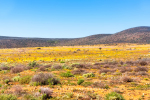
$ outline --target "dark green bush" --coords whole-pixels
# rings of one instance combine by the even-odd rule
[[[34,62],[30,62],[28,65],[31,67],[35,67],[38,66],[37,62],[36,61],[32,61]]]
[[[5,79],[4,81],[7,85],[10,81],[9,79]]]
[[[67,73],[61,73],[60,76],[63,77],[73,77],[74,75],[69,71],[65,72]]]
[[[20,77],[19,83],[22,84],[29,84],[29,83],[31,80],[31,76],[27,75],[29,76],[25,76],[21,78]]]
[[[79,79],[77,83],[79,85],[83,83],[84,81],[84,79]]]
[[[112,92],[107,94],[106,93],[105,100],[125,100],[123,96],[122,95],[115,92]]]

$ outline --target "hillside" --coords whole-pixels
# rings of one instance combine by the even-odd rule
[[[14,48],[29,47],[41,47],[54,46],[59,42],[61,42],[59,41],[66,42],[70,40],[68,39],[48,39],[34,38],[28,38],[30,39],[24,38],[21,38],[17,39],[0,39],[0,48]]]
[[[93,35],[81,38],[73,39],[65,43],[61,43],[58,45],[69,45],[67,46],[72,45],[90,45],[99,44],[99,42],[98,41],[103,38],[107,36],[110,36],[112,34],[96,34],[98,35]]]
[[[68,46],[73,45],[88,45],[99,44],[96,41],[106,36],[111,35],[109,34],[100,34],[96,35],[88,36],[87,37],[72,39],[74,38],[70,39],[72,38],[16,38],[6,37],[4,38],[3,36],[2,40],[0,37],[0,48],[13,48],[28,47],[40,47],[55,46],[63,46],[70,45]]]
[[[150,27],[134,27],[136,28],[132,28],[125,30],[122,31],[114,34],[110,36],[105,37],[99,40],[99,43],[150,43]]]
[[[150,43],[150,27],[143,26],[141,27],[136,27],[124,30],[120,32],[113,34],[101,34],[93,35],[81,38],[47,38],[30,38],[12,37],[0,36],[0,48],[11,48],[28,47],[36,47],[53,46],[65,46],[82,45],[90,45],[101,44],[118,43]]]
[[[5,39],[23,39],[20,37],[16,37],[4,36],[0,36],[0,40]]]

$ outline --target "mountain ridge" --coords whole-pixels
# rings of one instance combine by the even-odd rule
[[[84,37],[80,38],[30,38],[18,37],[14,37],[0,36],[0,48],[13,48],[28,47],[32,47],[55,46],[66,46],[83,45],[89,45],[102,44],[119,43],[150,43],[150,27],[148,26],[138,26],[140,27],[135,27],[123,30],[123,31],[118,32],[114,34],[98,34]]]

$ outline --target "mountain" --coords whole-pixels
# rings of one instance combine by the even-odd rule
[[[103,38],[107,36],[113,35],[111,34],[96,34],[98,35],[93,35],[81,38],[79,38],[73,39],[65,43],[61,43],[58,45],[68,45],[66,46],[73,45],[92,45],[99,44],[99,42],[98,41]]]
[[[99,43],[107,43],[105,44],[110,43],[150,43],[150,27],[144,26],[140,27],[136,27],[125,30],[122,31],[114,34],[110,36],[105,37],[99,40]]]
[[[16,37],[4,36],[0,36],[0,40],[5,39],[19,39],[20,38],[21,40],[21,37]]]
[[[8,38],[10,39],[0,39],[0,48],[14,48],[29,47],[43,47],[52,46],[56,46],[57,43],[62,42],[66,43],[66,42],[70,40],[71,39],[54,39],[40,38],[18,38],[16,39],[12,38],[14,39]]]
[[[35,47],[52,46],[65,46],[82,45],[89,45],[102,44],[119,43],[150,43],[150,27],[144,26],[140,26],[142,27],[136,27],[124,30],[120,32],[118,32],[114,34],[101,34],[93,35],[85,37],[79,38],[28,38],[14,37],[0,36],[0,48],[12,48],[29,47]]]

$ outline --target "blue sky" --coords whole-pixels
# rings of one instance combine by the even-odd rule
[[[132,27],[143,26],[150,26],[150,0],[0,0],[0,35],[3,36],[9,36],[28,37],[32,37],[55,38],[74,38],[83,37],[96,34],[107,33],[115,33]]]

